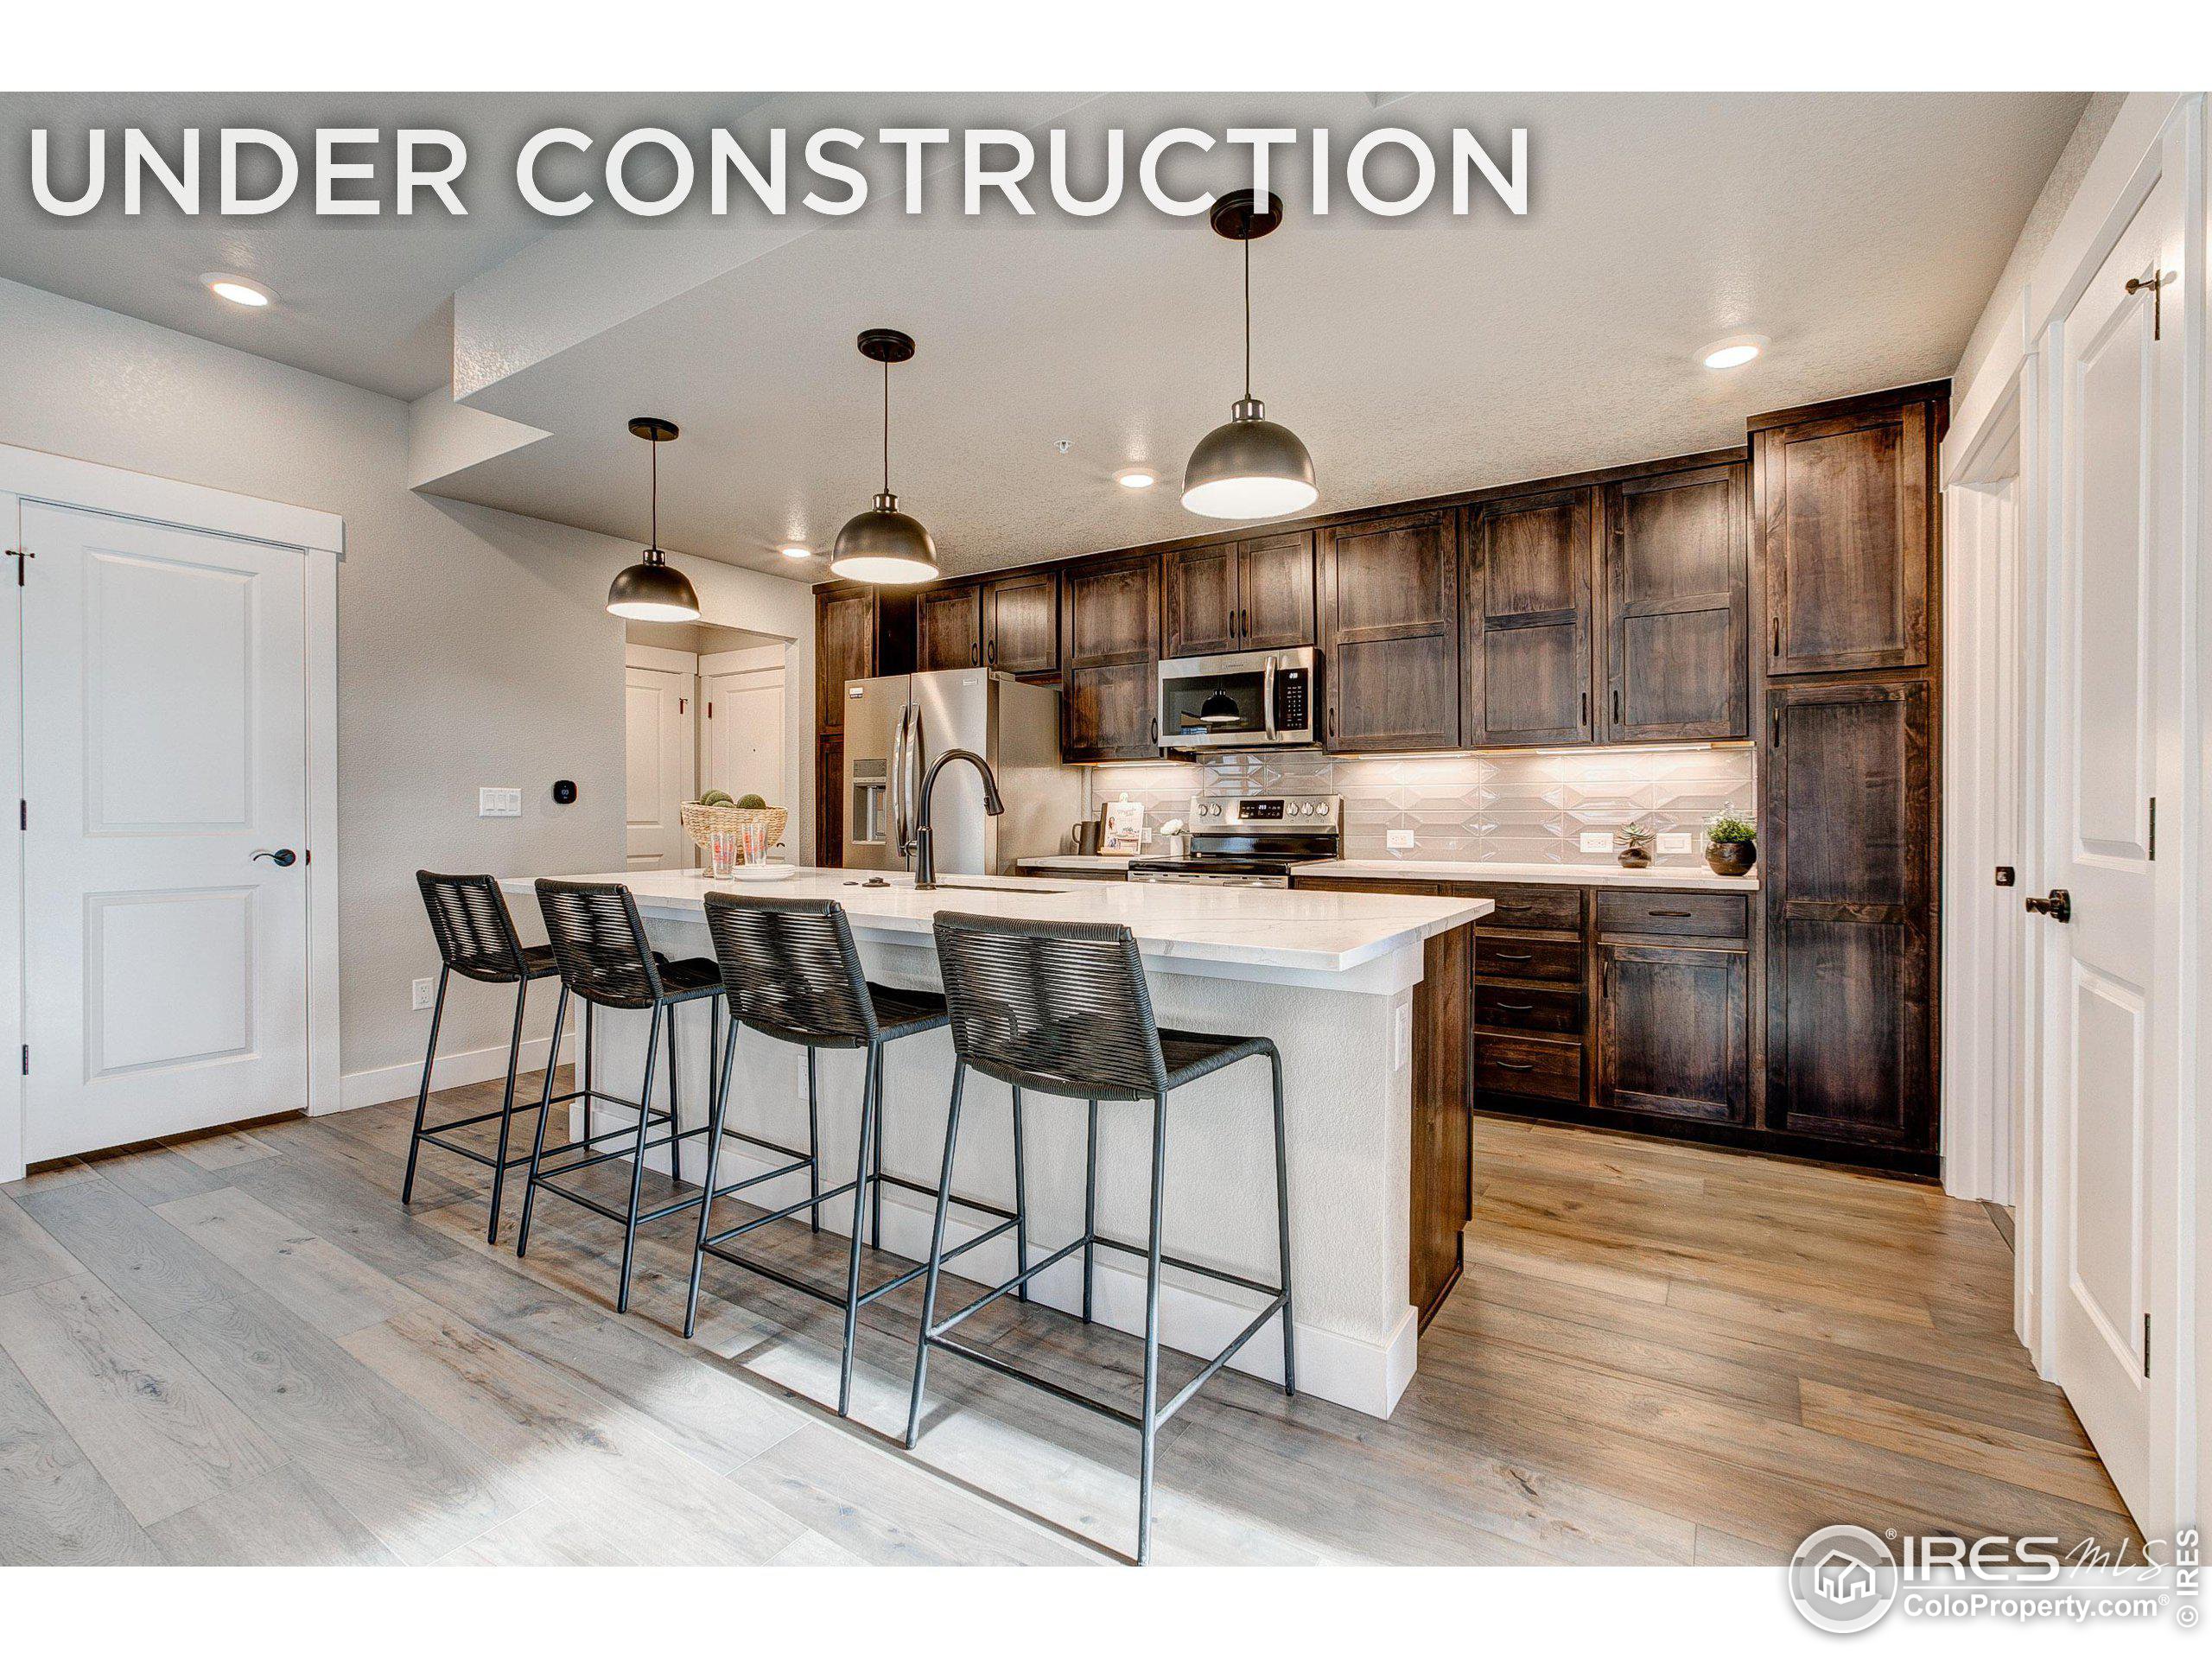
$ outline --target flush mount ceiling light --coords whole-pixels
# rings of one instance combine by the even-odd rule
[[[1762,336],[1743,334],[1717,341],[1703,349],[1698,355],[1702,365],[1710,370],[1721,371],[1739,367],[1760,357],[1768,341]]]
[[[610,586],[606,607],[611,613],[632,620],[658,621],[690,621],[698,620],[701,609],[694,587],[682,572],[667,564],[658,543],[658,457],[659,446],[679,436],[677,424],[663,418],[640,416],[628,421],[628,431],[652,445],[652,537],[641,561],[620,571]]]
[[[798,560],[812,557],[812,550],[802,545],[791,544],[783,546],[779,550],[782,556],[789,559]]]
[[[1227,194],[1216,203],[1210,219],[1216,233],[1243,244],[1245,389],[1243,397],[1232,405],[1232,419],[1202,437],[1187,462],[1183,505],[1203,516],[1236,519],[1266,518],[1299,511],[1319,499],[1313,463],[1306,445],[1287,428],[1266,419],[1263,404],[1251,392],[1250,243],[1279,227],[1283,214],[1280,200],[1271,194],[1261,206],[1251,190]]]
[[[895,329],[876,328],[862,332],[856,343],[862,356],[883,365],[883,486],[872,507],[849,520],[836,536],[830,568],[835,575],[878,584],[909,584],[934,579],[939,572],[932,538],[918,520],[898,510],[898,498],[888,489],[889,365],[911,359],[916,346],[911,336]]]
[[[265,308],[271,304],[274,296],[268,289],[243,276],[224,272],[207,272],[199,278],[215,296],[243,308],[256,309]]]
[[[1114,474],[1115,481],[1126,489],[1135,491],[1147,490],[1158,482],[1156,474],[1150,469],[1142,467],[1129,467]]]

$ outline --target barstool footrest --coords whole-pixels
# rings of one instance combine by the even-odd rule
[[[626,1224],[629,1219],[626,1212],[541,1178],[535,1185],[541,1191],[551,1192],[575,1205],[618,1223]],[[652,1209],[639,1211],[636,1218],[639,1225],[693,1207],[700,1202],[698,1194],[676,1200]]]
[[[940,1336],[924,1338],[928,1345],[960,1356],[992,1371],[1036,1388],[1063,1401],[1116,1421],[1129,1429],[1141,1432],[1144,1425],[1141,1415],[1086,1395],[1040,1375],[1021,1370],[983,1350]]]
[[[442,1130],[424,1130],[418,1138],[423,1142],[488,1168],[512,1168],[525,1166],[530,1162],[530,1154],[525,1152],[512,1156],[503,1162],[493,1155],[471,1147],[441,1139]]]
[[[634,1143],[636,1127],[629,1126],[620,1131],[632,1143],[563,1164],[542,1167],[540,1175],[559,1175],[630,1158],[637,1149]],[[706,1133],[703,1128],[684,1131],[646,1142],[642,1149],[647,1151],[666,1147],[683,1140],[695,1138]],[[652,1123],[668,1123],[672,1122],[666,1114],[654,1113],[649,1121],[648,1134]],[[588,1144],[581,1141],[572,1145]]]
[[[832,1291],[794,1277],[723,1247],[723,1242],[766,1223],[811,1206],[812,1198],[791,1206],[790,1212],[758,1217],[707,1240],[702,1253],[837,1307],[843,1307],[847,1300],[842,1291]],[[924,1262],[858,1294],[853,1305],[862,1307],[926,1274],[927,1263]],[[1003,1235],[1015,1224],[1011,1217],[943,1254],[946,1261]],[[821,1195],[823,1203],[851,1191],[856,1183],[851,1182]]]
[[[1040,1274],[1083,1249],[1088,1240],[1078,1237],[965,1306],[931,1328],[929,1334],[935,1336],[950,1331],[976,1312],[1007,1294],[1020,1288]],[[944,1259],[950,1259],[952,1252],[948,1251]]]
[[[1162,1265],[1207,1277],[1270,1297],[1283,1294],[1285,1287],[1269,1284],[1225,1270],[1162,1253]],[[1149,1257],[1149,1246],[1116,1239],[1103,1234],[1093,1234],[1088,1242],[1140,1257]]]

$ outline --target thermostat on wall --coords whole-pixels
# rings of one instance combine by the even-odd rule
[[[572,804],[577,799],[577,786],[572,780],[562,779],[554,783],[551,791],[552,798],[555,803],[564,805]]]

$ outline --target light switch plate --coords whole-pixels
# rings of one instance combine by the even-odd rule
[[[1580,832],[1579,838],[1580,851],[1604,853],[1612,850],[1612,834],[1607,831]]]
[[[1692,850],[1693,837],[1688,832],[1664,832],[1657,836],[1657,850],[1661,853],[1687,853]]]
[[[493,787],[480,787],[478,817],[518,817],[521,816],[521,791],[519,788]]]
[[[1386,833],[1387,849],[1391,851],[1413,849],[1417,842],[1414,830],[1401,829],[1390,829]]]

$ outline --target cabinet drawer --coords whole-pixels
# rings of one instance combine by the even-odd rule
[[[1570,887],[1480,887],[1469,889],[1475,896],[1491,899],[1497,908],[1477,924],[1479,930],[1504,929],[1579,932],[1582,927],[1583,894],[1581,888]]]
[[[1477,1039],[1476,1082],[1478,1090],[1513,1094],[1579,1103],[1581,1094],[1581,1049],[1575,1044],[1484,1037]]]
[[[1584,1023],[1583,999],[1580,991],[1525,988],[1478,982],[1474,988],[1476,1022],[1480,1026],[1572,1035],[1580,1034]]]
[[[1632,935],[1743,939],[1746,935],[1747,895],[1675,892],[1641,893],[1601,890],[1597,896],[1597,927],[1600,935]]]
[[[1552,940],[1523,938],[1510,934],[1489,934],[1477,931],[1475,971],[1478,976],[1579,983],[1584,976],[1583,948],[1580,941]]]

